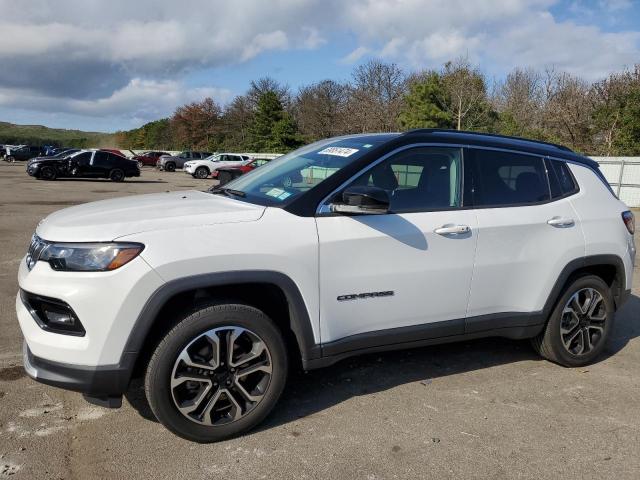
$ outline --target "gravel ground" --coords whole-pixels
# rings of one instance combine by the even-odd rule
[[[40,182],[27,176],[22,165],[0,164],[0,397],[0,478],[48,479],[139,478],[162,479],[335,478],[339,479],[448,478],[640,479],[640,315],[640,275],[636,266],[634,295],[618,313],[613,338],[600,362],[583,369],[566,369],[538,359],[526,342],[491,339],[348,359],[326,370],[294,374],[277,409],[258,430],[237,439],[210,445],[197,445],[173,436],[152,418],[138,384],[133,387],[120,410],[108,410],[85,403],[80,395],[41,385],[27,378],[21,368],[21,335],[14,312],[17,269],[35,226],[42,217],[65,206],[116,196],[181,189],[204,189],[212,180],[195,180],[181,172],[167,173],[144,168],[142,178],[119,184],[102,181],[75,180]]]

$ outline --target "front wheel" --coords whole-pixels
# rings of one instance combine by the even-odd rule
[[[595,360],[597,356],[601,354],[612,331],[614,316],[614,304],[610,288],[601,278],[594,275],[588,275],[576,279],[566,288],[556,305],[543,332],[537,337],[531,340],[533,347],[543,357],[558,364],[569,367],[578,367],[586,365]]]
[[[138,168],[142,169],[144,165],[145,164],[141,161],[138,161],[137,164],[138,164]]]
[[[194,175],[195,177],[201,179],[206,179],[209,175],[209,170],[205,167],[199,167],[195,170]]]
[[[6,157],[5,160],[10,163],[14,163],[16,161],[14,156],[10,155]]]
[[[146,396],[154,413],[163,425],[179,436],[196,442],[214,442],[234,436],[258,425],[275,406],[286,382],[288,362],[284,340],[279,330],[265,314],[253,307],[240,304],[219,304],[202,308],[180,321],[162,340],[154,352],[147,368],[145,383]]]
[[[45,180],[55,180],[57,176],[57,172],[56,172],[55,168],[54,168],[50,166],[44,166],[41,170],[38,176],[38,178]]]

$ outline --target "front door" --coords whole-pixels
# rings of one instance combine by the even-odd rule
[[[347,350],[376,345],[376,331],[387,330],[381,343],[402,342],[463,333],[477,239],[475,210],[462,210],[462,154],[460,148],[416,147],[395,154],[373,166],[353,181],[349,185],[372,185],[388,190],[391,199],[390,213],[381,215],[353,215],[319,214],[316,220],[319,237],[320,296],[321,300],[320,325],[323,345],[351,336]]]

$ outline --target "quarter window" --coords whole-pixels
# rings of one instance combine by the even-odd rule
[[[474,206],[500,206],[533,204],[549,200],[550,196],[549,185],[543,159],[540,157],[488,150],[471,149],[469,159],[465,159],[465,165],[471,176],[471,191]]]
[[[414,148],[395,155],[375,166],[363,174],[354,181],[352,185],[363,185],[374,186],[387,190],[390,196],[390,212],[399,213],[455,208],[461,206],[461,187],[462,183],[461,152],[459,148]]]
[[[566,163],[561,161],[553,160],[547,160],[547,168],[551,190],[551,193],[554,198],[569,195],[575,193],[578,189]]]

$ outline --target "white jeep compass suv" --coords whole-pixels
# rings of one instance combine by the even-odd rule
[[[359,135],[328,139],[299,149],[214,190],[164,193],[100,201],[61,210],[41,221],[19,271],[18,319],[25,338],[24,365],[28,374],[40,382],[82,392],[91,402],[118,407],[134,373],[145,375],[146,395],[155,415],[168,429],[185,438],[203,442],[219,440],[254,427],[273,409],[283,389],[290,363],[299,358],[304,369],[327,366],[351,355],[483,337],[531,338],[534,348],[544,357],[563,366],[581,366],[593,361],[602,351],[612,330],[615,312],[630,294],[635,253],[633,215],[612,193],[595,162],[560,146],[506,137],[451,131],[421,130],[400,134]]]

